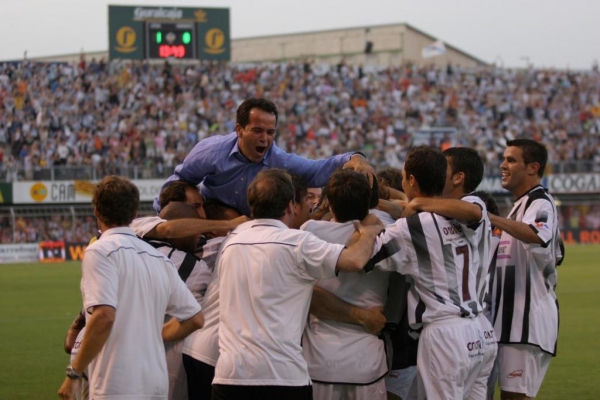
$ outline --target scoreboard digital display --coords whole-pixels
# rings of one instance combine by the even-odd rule
[[[187,59],[196,59],[196,35],[194,23],[180,22],[175,23],[171,22],[156,22],[146,22],[146,58],[151,59],[164,59],[168,58]]]

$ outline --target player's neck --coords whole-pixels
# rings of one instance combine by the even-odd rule
[[[513,190],[512,191],[513,196],[515,200],[519,199],[520,198],[527,193],[532,189],[537,186],[541,184],[541,180],[540,179],[536,177],[536,179],[528,179],[523,182],[523,183]]]

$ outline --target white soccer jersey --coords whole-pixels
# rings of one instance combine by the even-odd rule
[[[528,344],[537,346],[546,352],[556,356],[556,350],[558,331],[558,303],[555,291],[557,276],[556,266],[562,255],[556,207],[553,199],[542,186],[536,186],[516,201],[508,218],[528,224],[542,241],[543,245],[523,243],[503,231],[497,254],[495,282],[492,300],[495,333],[499,343]]]
[[[219,248],[225,237],[219,237],[211,239],[205,244],[203,253],[212,264],[207,264],[213,271],[210,281],[201,305],[203,310],[204,322],[203,328],[194,332],[186,338],[182,349],[182,353],[190,356],[195,359],[210,365],[215,366],[219,356],[218,334],[219,328],[219,269],[215,266]],[[237,234],[236,231],[229,235]]]
[[[126,396],[140,396],[153,399],[166,398],[168,390],[168,382],[164,346],[161,335],[165,313],[180,320],[187,320],[200,311],[200,307],[178,275],[172,263],[150,245],[136,237],[132,229],[123,227],[110,229],[103,233],[101,238],[87,247],[83,261],[81,287],[86,318],[89,322],[89,308],[101,305],[107,305],[115,308],[116,314],[111,332],[103,348],[89,365],[90,377],[90,398],[122,398]]]
[[[384,342],[377,337],[367,332],[361,326],[330,320],[320,319],[311,314],[303,338],[303,353],[308,365],[309,373],[312,380],[317,382],[343,384],[371,384],[385,376],[388,370]],[[336,278],[318,280],[317,285],[334,294],[341,299],[358,307],[366,309],[384,305],[387,298],[389,272],[375,270],[368,274],[362,272],[356,273],[340,272]],[[300,229],[314,233],[318,237],[328,242],[343,244],[347,243],[355,230],[353,222],[340,223],[325,221],[308,221]]]
[[[306,361],[302,357],[301,338],[306,324],[313,288],[318,279],[334,277],[338,258],[345,246],[324,242],[308,232],[290,229],[279,220],[267,219],[259,219],[240,225],[244,228],[224,240],[218,260],[220,313],[219,342],[220,355],[216,365],[213,384],[236,385],[251,385],[304,386],[310,384]]]
[[[379,236],[376,243],[376,254],[371,261],[384,270],[394,270],[407,276],[407,281],[410,285],[408,297],[408,315],[411,328],[417,330],[424,324],[454,317],[464,317],[473,318],[482,311],[477,296],[477,268],[479,264],[472,264],[476,256],[461,224],[454,220],[433,213],[421,212],[408,218],[403,218],[388,226]]]

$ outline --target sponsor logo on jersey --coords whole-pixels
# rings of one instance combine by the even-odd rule
[[[511,372],[507,375],[507,378],[515,378],[522,377],[523,375],[523,370],[515,370]]]

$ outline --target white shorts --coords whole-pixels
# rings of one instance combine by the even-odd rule
[[[481,334],[483,337],[483,349],[482,347],[483,359],[482,364],[476,379],[471,389],[469,399],[475,400],[478,399],[483,399],[487,398],[489,377],[492,372],[496,358],[498,345],[494,333],[494,329],[490,322],[483,314],[479,314],[475,321],[480,325]]]
[[[385,379],[381,379],[370,385],[333,384],[328,384],[313,382],[313,400],[386,400],[387,398],[385,383]]]
[[[463,399],[468,397],[481,369],[483,361],[483,337],[479,322],[472,319],[453,318],[448,320],[432,323],[424,327],[420,337],[417,359],[418,399]]]
[[[500,390],[524,394],[528,397],[535,397],[538,392],[549,366],[552,356],[536,346],[523,344],[500,344],[498,351],[499,377],[498,378]]]
[[[416,392],[416,384],[417,366],[412,366],[404,369],[393,370],[389,372],[385,379],[386,390],[404,400],[408,400],[410,391],[414,387],[414,392]]]

